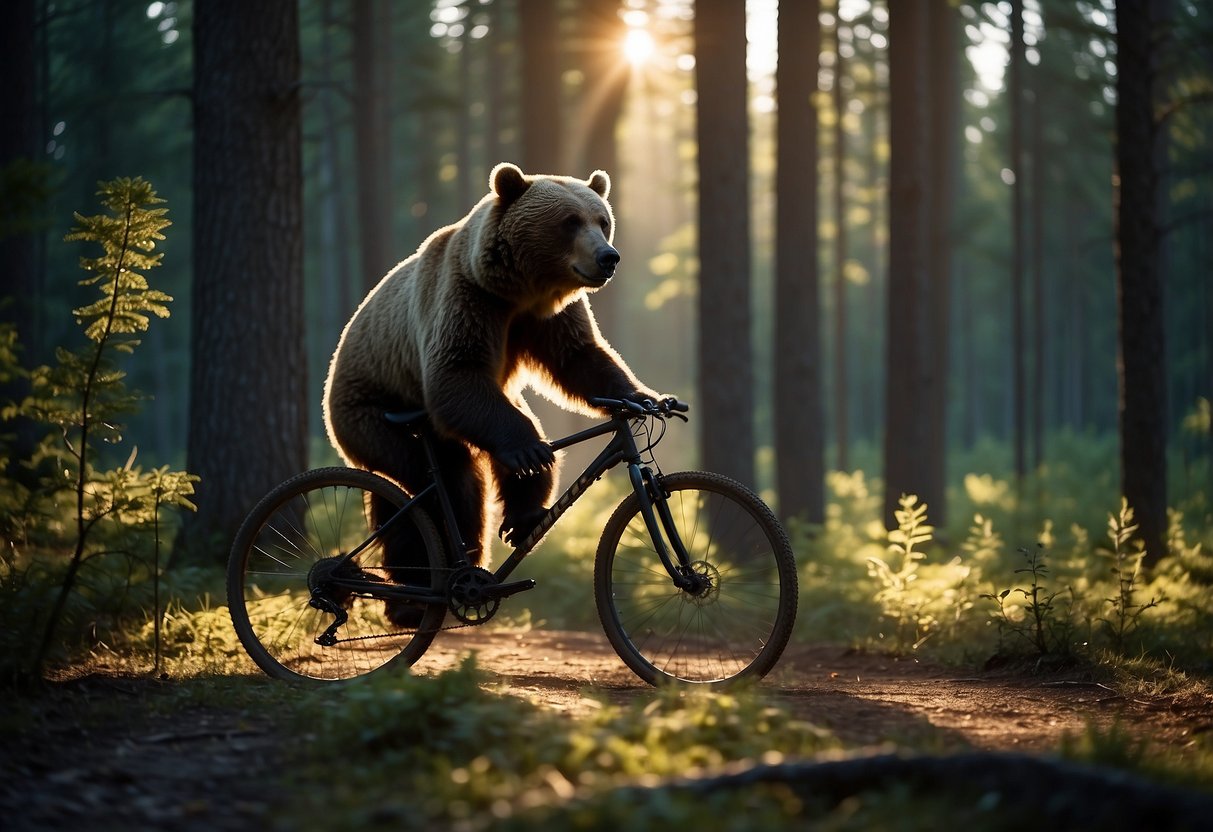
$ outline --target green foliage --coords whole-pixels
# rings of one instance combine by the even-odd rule
[[[1041,656],[1052,652],[1069,653],[1074,622],[1074,592],[1068,587],[1069,604],[1064,606],[1058,601],[1061,591],[1050,592],[1043,582],[1050,570],[1046,562],[1044,545],[1039,543],[1033,549],[1023,548],[1018,549],[1024,560],[1024,566],[1014,570],[1015,574],[1029,575],[1029,587],[1019,586],[980,596],[993,602],[998,607],[994,615],[1001,639],[1008,633],[1023,639]],[[1022,596],[1022,604],[1013,604],[1014,595]]]
[[[49,431],[31,458],[21,462],[37,475],[33,489],[7,482],[2,497],[8,505],[22,508],[21,520],[10,520],[7,532],[23,531],[21,540],[12,534],[2,579],[6,585],[31,587],[38,580],[53,575],[60,585],[50,604],[4,628],[21,645],[38,644],[30,657],[18,648],[7,656],[28,658],[37,675],[56,644],[56,631],[65,615],[84,625],[77,613],[82,605],[86,618],[96,611],[90,601],[113,594],[113,587],[104,586],[97,592],[85,581],[73,599],[82,568],[92,560],[121,556],[128,562],[127,575],[140,570],[136,565],[146,554],[138,541],[152,531],[153,563],[145,568],[155,582],[159,574],[161,508],[190,508],[196,476],[162,467],[145,471],[135,464],[138,449],[132,449],[124,464],[110,469],[99,464],[98,444],[116,445],[123,440],[120,417],[137,411],[140,398],[124,386],[125,372],[114,363],[115,355],[129,355],[141,342],[135,336],[147,330],[151,317],[167,317],[169,296],[150,287],[143,272],[160,265],[161,254],[153,252],[169,222],[151,185],[138,177],[101,183],[99,193],[105,213],[92,216],[76,215],[78,226],[66,239],[100,244],[101,256],[80,258],[80,265],[89,275],[78,284],[97,289],[101,297],[72,311],[77,324],[83,328],[87,343],[76,350],[57,348],[55,365],[38,367],[29,372],[30,394],[21,402],[4,407],[4,418],[25,418]],[[15,335],[5,332],[0,359],[11,373],[16,366]],[[55,564],[63,545],[71,551],[65,567]],[[36,627],[43,631],[39,641],[30,638]],[[101,579],[114,573],[100,570]]]
[[[922,547],[933,540],[934,527],[927,523],[927,506],[914,495],[902,495],[895,516],[898,526],[888,532],[888,552],[892,557],[892,563],[876,557],[868,557],[868,573],[881,585],[874,596],[886,620],[892,622],[894,635],[893,650],[900,653],[910,649],[917,649],[947,626],[956,626],[972,604],[961,591],[970,571],[958,558],[932,568],[923,568],[926,552]]]
[[[899,500],[900,508],[894,511],[898,526],[889,532],[888,552],[893,558],[892,566],[881,558],[868,558],[869,574],[882,585],[875,596],[885,616],[894,622],[895,650],[902,651],[909,645],[916,646],[921,636],[921,602],[910,591],[918,576],[919,563],[925,556],[925,552],[914,547],[932,540],[933,527],[926,523],[926,504],[919,504],[916,496],[903,494]]]
[[[1136,545],[1123,539],[1119,552],[1098,549],[1087,529],[1089,509],[1070,498],[1056,500],[1060,524],[1043,519],[1032,548],[1008,547],[1003,530],[1029,522],[1020,497],[1008,484],[991,477],[970,476],[965,484],[976,510],[963,531],[949,530],[937,539],[927,520],[927,508],[914,499],[902,498],[896,530],[886,533],[881,519],[880,484],[870,485],[861,472],[831,474],[826,478],[830,491],[824,527],[811,531],[792,522],[789,529],[801,574],[801,599],[796,638],[814,641],[839,640],[893,652],[928,651],[935,660],[981,662],[996,654],[1007,659],[1022,655],[1119,667],[1131,663],[1136,656],[1171,656],[1183,667],[1208,671],[1213,647],[1213,599],[1206,589],[1213,579],[1206,539],[1188,540],[1180,511],[1172,511],[1168,555],[1148,574],[1141,570]],[[1085,478],[1080,468],[1042,472],[1041,491],[1053,492]],[[1075,451],[1074,459],[1098,472],[1101,441]],[[1071,510],[1083,521],[1072,521]]]
[[[1142,773],[1152,779],[1182,787],[1195,788],[1207,791],[1213,778],[1213,738],[1206,732],[1197,733],[1180,754],[1147,742],[1118,721],[1106,726],[1090,723],[1081,735],[1063,735],[1060,750],[1061,756],[1086,763]]]
[[[535,706],[508,691],[495,691],[470,657],[457,669],[427,677],[385,675],[352,682],[335,695],[330,691],[312,695],[300,714],[301,723],[316,739],[308,745],[317,752],[306,778],[328,781],[333,748],[343,748],[350,760],[333,788],[322,789],[326,814],[337,810],[352,828],[384,826],[416,828],[446,827],[479,818],[503,822],[518,813],[539,813],[576,795],[606,794],[621,785],[654,781],[740,761],[776,761],[838,747],[830,734],[764,701],[755,690],[725,694],[668,688],[623,707],[602,703],[583,716],[562,716]],[[301,820],[313,815],[320,806],[306,801],[297,807]]]
[[[1123,497],[1119,513],[1109,515],[1108,534],[1112,542],[1112,548],[1103,552],[1112,562],[1111,571],[1116,580],[1116,594],[1105,601],[1112,608],[1108,617],[1100,619],[1117,650],[1123,651],[1129,636],[1138,629],[1143,613],[1158,606],[1163,598],[1153,597],[1146,603],[1138,603],[1134,597],[1141,577],[1141,565],[1146,553],[1142,542],[1132,537],[1139,527],[1133,523],[1133,510]]]

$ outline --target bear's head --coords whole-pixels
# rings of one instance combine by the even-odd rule
[[[527,296],[515,298],[538,313],[555,314],[580,293],[599,289],[611,278],[620,259],[619,253],[611,244],[614,229],[613,214],[606,200],[610,190],[610,179],[604,171],[596,171],[586,180],[560,176],[539,175],[527,176],[516,165],[501,163],[493,170],[490,180],[496,213],[498,238],[508,246],[517,274],[512,277],[522,283],[514,288]]]

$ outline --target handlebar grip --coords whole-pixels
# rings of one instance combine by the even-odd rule
[[[590,405],[615,413],[629,413],[638,415],[664,413],[684,413],[689,411],[689,405],[679,399],[671,397],[655,402],[647,399],[641,402],[625,399],[620,399],[601,397],[592,397],[587,399]]]

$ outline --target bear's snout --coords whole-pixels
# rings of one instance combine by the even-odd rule
[[[601,272],[608,277],[612,276],[616,267],[620,260],[620,256],[617,250],[610,246],[606,246],[598,250],[596,257],[596,262]]]

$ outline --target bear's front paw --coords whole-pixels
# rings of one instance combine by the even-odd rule
[[[516,546],[527,538],[547,512],[541,508],[534,510],[520,513],[516,515],[506,514],[499,530],[499,535],[504,542],[512,546]]]
[[[536,474],[554,465],[556,460],[555,454],[552,449],[547,443],[541,441],[530,445],[501,451],[496,455],[499,462],[512,473],[519,476],[526,476]]]

